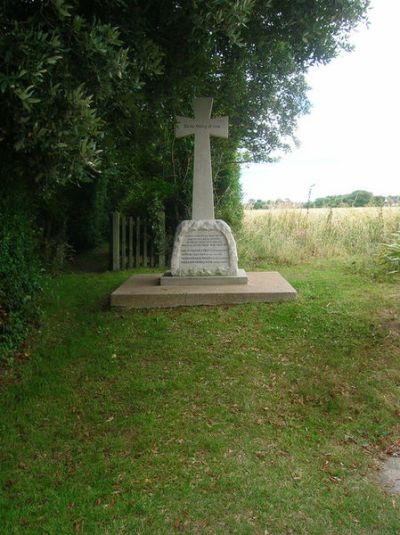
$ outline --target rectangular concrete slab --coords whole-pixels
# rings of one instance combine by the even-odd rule
[[[160,286],[160,280],[161,274],[147,274],[133,275],[111,294],[110,301],[111,307],[121,309],[136,308],[140,309],[151,308],[163,308],[185,306],[235,304],[254,302],[272,302],[292,300],[296,298],[297,292],[278,272],[248,272],[248,285],[231,285],[217,286],[213,285],[173,286]]]

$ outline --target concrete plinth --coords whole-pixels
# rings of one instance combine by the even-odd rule
[[[295,299],[297,294],[295,289],[277,272],[247,272],[248,284],[237,284],[220,286],[212,285],[172,286],[160,285],[161,274],[134,275],[130,278],[111,294],[110,303],[113,308],[125,309],[136,308],[140,309],[149,308],[161,308],[185,306],[235,304],[254,302],[273,302],[291,300]]]
[[[227,276],[229,275],[209,276],[172,276],[171,272],[168,272],[161,276],[160,281],[161,286],[211,286],[209,285],[218,286],[234,285],[239,284],[248,284],[248,278],[244,269],[238,269],[237,275]]]

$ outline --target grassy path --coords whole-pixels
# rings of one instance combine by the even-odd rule
[[[126,278],[126,274],[70,274],[54,279],[45,293],[43,327],[35,336],[29,361],[3,380],[1,389],[0,532],[7,534],[138,534],[205,533],[270,534],[395,534],[400,532],[400,500],[386,494],[373,482],[377,457],[390,444],[399,439],[400,338],[397,331],[400,312],[399,288],[395,284],[370,282],[346,271],[343,266],[328,262],[280,269],[300,292],[298,301],[276,305],[262,304],[120,313],[106,309],[107,294]]]

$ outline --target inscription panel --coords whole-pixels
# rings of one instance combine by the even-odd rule
[[[217,230],[192,230],[187,232],[182,242],[181,249],[180,263],[182,268],[189,267],[203,266],[218,267],[229,267],[229,253],[227,241],[224,235]]]
[[[222,276],[236,276],[238,272],[236,245],[230,228],[223,220],[188,220],[181,222],[177,229],[171,261],[171,275],[177,277]]]
[[[181,128],[189,130],[189,129],[200,130],[221,129],[221,125],[219,124],[212,123],[206,124],[201,124],[197,123],[191,124],[185,123],[180,125]]]

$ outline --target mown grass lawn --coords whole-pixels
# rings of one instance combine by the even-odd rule
[[[400,532],[400,499],[385,493],[374,481],[378,458],[387,446],[399,439],[400,393],[400,291],[396,282],[376,282],[350,272],[344,263],[317,261],[280,270],[299,291],[298,301],[286,303],[121,312],[108,310],[107,296],[128,274],[65,274],[52,280],[43,297],[44,312],[40,331],[34,333],[28,360],[4,376],[1,388],[1,465],[0,532],[6,534],[218,534],[395,534]]]

